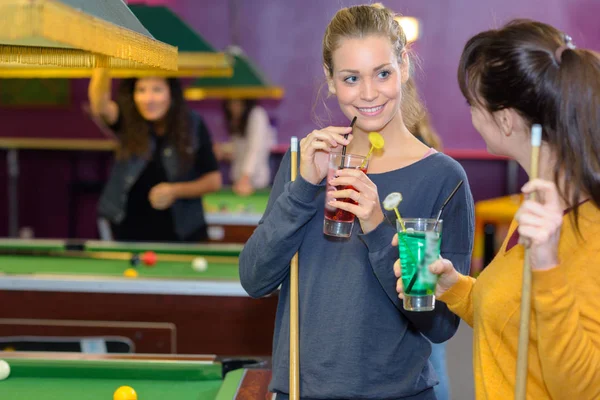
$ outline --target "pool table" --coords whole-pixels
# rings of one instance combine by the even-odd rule
[[[203,202],[205,210],[205,216],[208,227],[209,238],[212,242],[233,243],[245,243],[251,235],[260,220],[266,209],[270,192],[270,189],[262,189],[247,197],[236,196],[230,188],[226,188],[216,193],[207,194],[203,196]]]
[[[14,319],[93,322],[101,326],[119,322],[138,323],[168,323],[174,326],[174,344],[164,351],[186,354],[254,355],[259,356],[270,355],[277,299],[276,294],[259,299],[251,299],[240,285],[238,274],[238,257],[242,246],[221,244],[196,245],[123,243],[90,241],[84,242],[73,242],[50,240],[7,240],[0,240],[0,304],[9,305],[0,309],[0,319]],[[138,266],[139,276],[135,278],[124,277],[123,273],[130,265],[131,256],[150,250],[157,252],[158,261],[154,267]],[[198,272],[192,268],[191,259],[204,256],[208,263],[207,271]]]
[[[0,398],[15,400],[112,400],[114,391],[123,386],[131,386],[136,392],[139,400],[161,400],[165,399],[192,400],[246,400],[255,399],[264,400],[272,398],[268,391],[268,383],[271,375],[269,370],[259,363],[224,373],[226,364],[213,356],[197,356],[165,357],[150,355],[145,357],[135,356],[92,356],[63,353],[16,353],[0,352],[0,358],[6,361],[11,367],[11,375],[0,383]]]

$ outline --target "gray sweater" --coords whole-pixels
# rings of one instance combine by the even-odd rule
[[[430,388],[438,382],[428,359],[432,350],[428,339],[437,344],[452,337],[458,328],[459,318],[450,312],[443,303],[437,302],[434,312],[417,313],[405,311],[395,289],[396,281],[392,265],[398,258],[398,249],[390,244],[396,231],[394,212],[386,213],[387,220],[366,235],[362,233],[357,219],[351,237],[343,240],[330,238],[322,233],[324,214],[325,184],[311,185],[299,175],[294,182],[290,182],[290,151],[284,157],[274,182],[267,209],[257,228],[240,255],[240,276],[243,287],[252,297],[261,297],[273,293],[281,284],[274,334],[272,391],[288,394],[289,367],[289,264],[295,252],[299,251],[299,295],[300,391],[303,399],[432,399]],[[369,174],[369,178],[376,184],[381,202],[390,192],[401,192],[404,199],[398,208],[403,217],[435,217],[443,202],[462,178],[464,184],[444,210],[441,253],[463,274],[468,274],[473,241],[474,223],[473,200],[464,170],[456,161],[441,153],[436,153],[404,168],[380,174]]]

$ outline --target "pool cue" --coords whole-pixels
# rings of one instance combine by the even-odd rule
[[[299,375],[299,330],[298,307],[298,252],[296,252],[291,260],[290,269],[290,334],[289,375],[289,396],[290,400],[300,400]],[[297,174],[297,164],[298,142],[297,137],[291,137],[291,181],[295,181]]]
[[[530,331],[531,297],[532,274],[529,259],[529,248],[526,247],[524,254],[520,320],[516,372],[515,400],[526,400],[528,360],[528,350]],[[539,153],[541,142],[542,127],[538,124],[532,125],[531,140],[532,147],[531,152],[531,167],[529,176],[530,180],[537,179],[538,175],[539,161]],[[531,199],[535,200],[535,193],[531,193]]]

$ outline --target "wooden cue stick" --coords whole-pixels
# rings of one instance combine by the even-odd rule
[[[518,350],[516,370],[515,400],[526,400],[528,360],[528,351],[530,331],[531,297],[532,274],[529,259],[529,250],[527,247],[524,254],[520,320],[518,343]],[[539,153],[541,142],[541,126],[535,123],[532,127],[532,135],[531,142],[532,146],[531,153],[531,167],[529,176],[530,180],[537,179],[538,175],[539,161]],[[535,193],[532,193],[531,198],[535,200]]]
[[[300,400],[299,375],[299,330],[298,307],[298,253],[296,252],[291,260],[290,269],[290,334],[289,375],[289,396],[291,400]],[[295,181],[297,174],[297,161],[298,141],[296,137],[291,137],[291,181]]]

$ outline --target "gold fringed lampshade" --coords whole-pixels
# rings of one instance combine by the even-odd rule
[[[181,77],[231,77],[233,70],[225,53],[219,52],[206,41],[202,37],[199,33],[190,28],[184,21],[167,7],[163,6],[152,6],[140,4],[128,5],[133,13],[155,38],[163,42],[168,43],[178,48],[178,71],[133,70],[119,69],[111,71],[111,76],[117,77],[148,76]]]
[[[231,47],[228,52],[233,61],[233,75],[229,78],[200,78],[196,80],[184,91],[185,99],[193,101],[208,99],[281,99],[284,94],[283,88],[272,84],[259,70],[243,53],[238,47]]]
[[[20,77],[8,71],[16,68],[25,71],[40,71],[46,69],[79,69],[80,71],[96,67],[171,70],[177,70],[177,48],[154,38],[136,17],[122,0],[1,0],[0,5],[0,77]],[[26,77],[46,77],[37,73]]]

